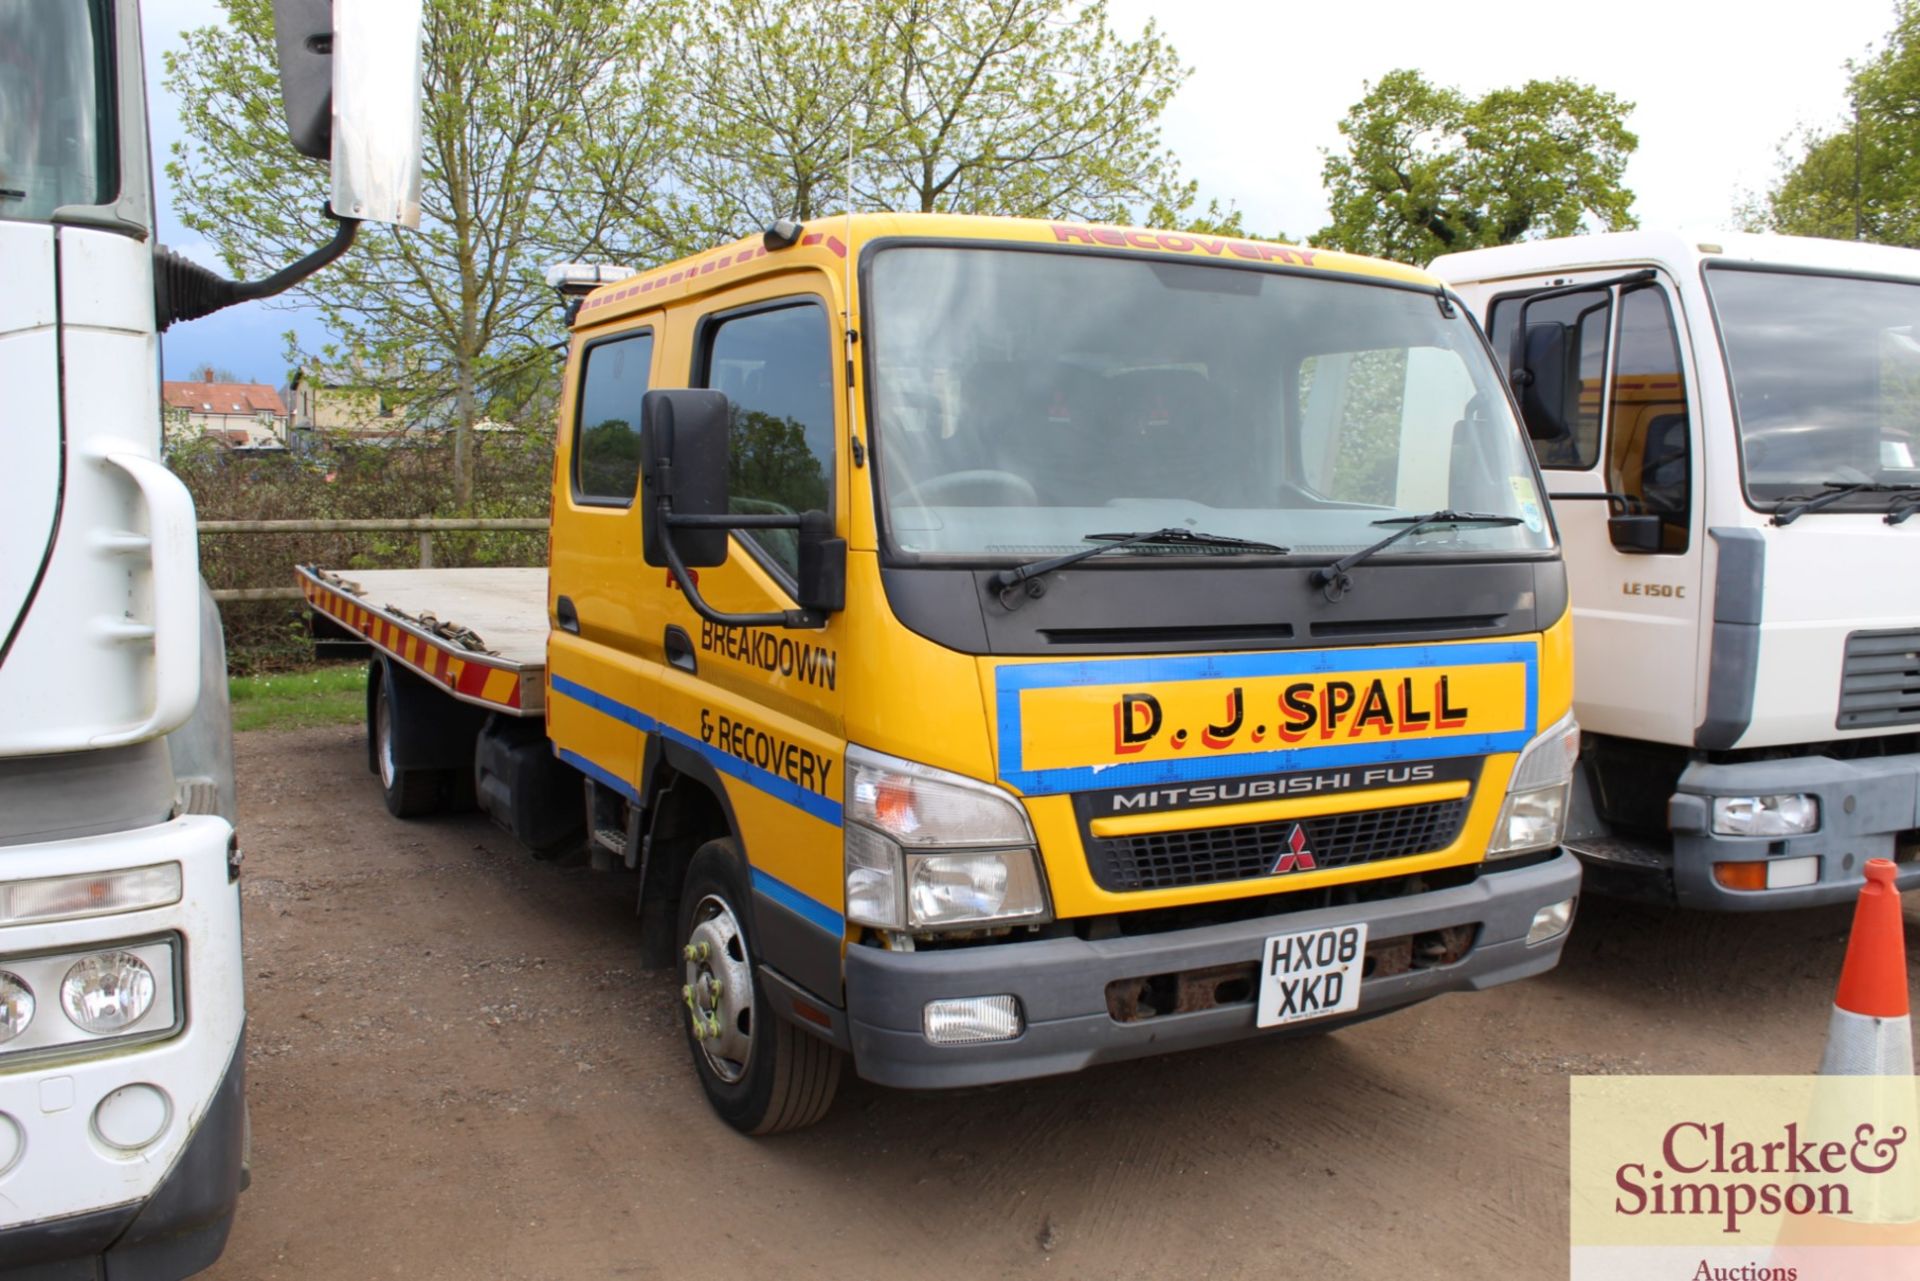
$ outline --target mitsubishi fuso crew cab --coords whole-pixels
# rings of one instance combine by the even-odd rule
[[[1113,1060],[1276,1033],[1320,1031],[1437,995],[1509,982],[1554,966],[1574,910],[1580,868],[1558,845],[1576,744],[1565,575],[1537,473],[1496,366],[1471,318],[1430,275],[1385,263],[1275,244],[1043,221],[869,214],[794,225],[607,284],[585,267],[576,299],[556,443],[549,563],[544,570],[299,571],[317,622],[372,646],[369,760],[396,815],[472,800],[531,848],[637,872],[642,935],[673,969],[695,1070],[714,1109],[749,1133],[802,1126],[825,1113],[843,1066],[894,1087],[955,1087],[1062,1073]]]
[[[1631,232],[1527,243],[1442,257],[1432,265],[1480,315],[1515,384],[1566,550],[1577,638],[1576,710],[1584,733],[1567,837],[1595,888],[1733,911],[1852,901],[1870,858],[1896,860],[1901,888],[1920,886],[1920,526],[1920,368],[1920,251],[1800,238]]]
[[[257,283],[230,282],[157,246],[138,5],[132,0],[0,3],[0,633],[0,1281],[173,1281],[209,1266],[223,1250],[246,1176],[245,1023],[232,746],[220,618],[199,577],[194,503],[161,460],[160,333],[171,324],[282,289],[345,250],[357,220],[417,220],[417,160],[420,2],[408,0],[281,0],[288,115],[302,151],[326,158],[334,119],[334,208],[345,216],[332,245]],[[349,69],[372,77],[349,93],[333,76]]]

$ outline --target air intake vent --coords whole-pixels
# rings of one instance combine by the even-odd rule
[[[1920,630],[1854,632],[1847,637],[1837,724],[1839,729],[1867,729],[1920,723]]]

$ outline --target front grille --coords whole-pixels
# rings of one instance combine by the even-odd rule
[[[1296,857],[1293,870],[1319,870],[1437,851],[1451,844],[1457,837],[1468,808],[1468,797],[1459,799],[1290,820],[1088,840],[1089,863],[1097,884],[1110,891],[1161,889],[1269,876],[1283,855],[1292,854],[1296,826],[1304,839],[1299,852],[1311,857],[1311,865]]]
[[[1836,726],[1841,729],[1861,729],[1920,723],[1920,630],[1854,632],[1847,637]]]

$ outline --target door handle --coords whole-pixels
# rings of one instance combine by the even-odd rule
[[[667,661],[671,666],[690,673],[697,672],[697,661],[689,635],[684,629],[676,625],[670,625],[665,630],[663,645]]]
[[[562,630],[575,635],[580,635],[580,626],[577,611],[571,599],[565,595],[561,595],[556,598],[555,611],[557,624]]]

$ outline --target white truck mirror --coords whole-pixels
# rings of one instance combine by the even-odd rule
[[[339,218],[419,226],[422,173],[422,0],[274,0],[275,31],[285,116],[293,146],[304,156],[331,159],[332,181],[331,209]]]
[[[339,217],[419,227],[422,184],[422,0],[336,0],[333,7],[332,170],[332,209]]]

